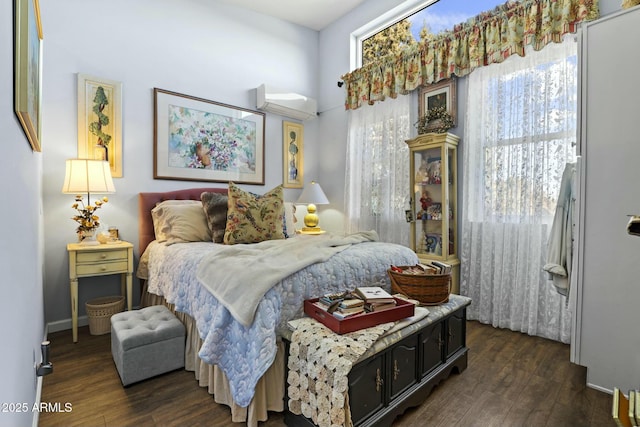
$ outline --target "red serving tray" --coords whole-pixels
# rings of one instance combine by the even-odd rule
[[[339,319],[322,309],[313,304],[319,300],[319,298],[304,300],[304,313],[322,323],[333,331],[339,334],[343,334],[370,327],[380,324],[400,320],[414,315],[415,304],[398,298],[394,298],[397,303],[396,307],[376,312],[366,312],[350,316],[344,319]]]

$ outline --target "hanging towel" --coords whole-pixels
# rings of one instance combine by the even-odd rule
[[[548,272],[551,280],[558,293],[565,296],[569,296],[572,255],[573,231],[574,220],[573,215],[575,202],[574,183],[576,171],[576,167],[575,163],[567,163],[562,178],[558,200],[555,214],[548,243],[547,262],[542,268]]]

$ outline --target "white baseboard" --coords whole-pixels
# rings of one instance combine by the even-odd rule
[[[608,389],[594,384],[588,383],[587,382],[587,387],[603,392],[612,395],[613,393],[613,391]]]
[[[63,319],[58,321],[50,322],[46,325],[50,333],[55,332],[72,329],[72,318]],[[89,324],[87,315],[83,315],[78,317],[78,327],[86,326]],[[134,310],[139,309],[139,306],[133,306],[132,309]]]
[[[67,318],[69,319],[65,319],[53,322],[48,323],[47,325],[49,332],[55,332],[72,329],[72,318]],[[85,314],[84,316],[78,316],[78,325],[79,327],[88,325],[88,318]]]
[[[36,389],[35,404],[39,406],[41,402],[42,391],[43,383],[43,377],[37,377],[36,382]],[[32,411],[33,415],[32,423],[32,427],[38,427],[39,423],[39,411]],[[46,323],[44,330],[43,342],[48,340],[48,333],[49,327]],[[42,362],[41,359],[37,364]],[[37,366],[33,368],[37,368]]]

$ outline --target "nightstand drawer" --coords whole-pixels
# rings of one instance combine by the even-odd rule
[[[77,264],[77,276],[94,275],[108,274],[119,273],[123,273],[128,271],[128,263],[125,259],[125,261],[108,262],[104,263],[94,264]]]
[[[77,264],[86,263],[91,263],[109,261],[124,260],[126,261],[128,257],[127,249],[120,250],[107,251],[85,252],[77,252]]]

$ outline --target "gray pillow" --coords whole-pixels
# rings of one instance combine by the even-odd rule
[[[216,243],[223,243],[226,226],[228,203],[228,196],[222,193],[204,192],[201,195],[201,199],[203,207],[212,236],[212,241]]]

